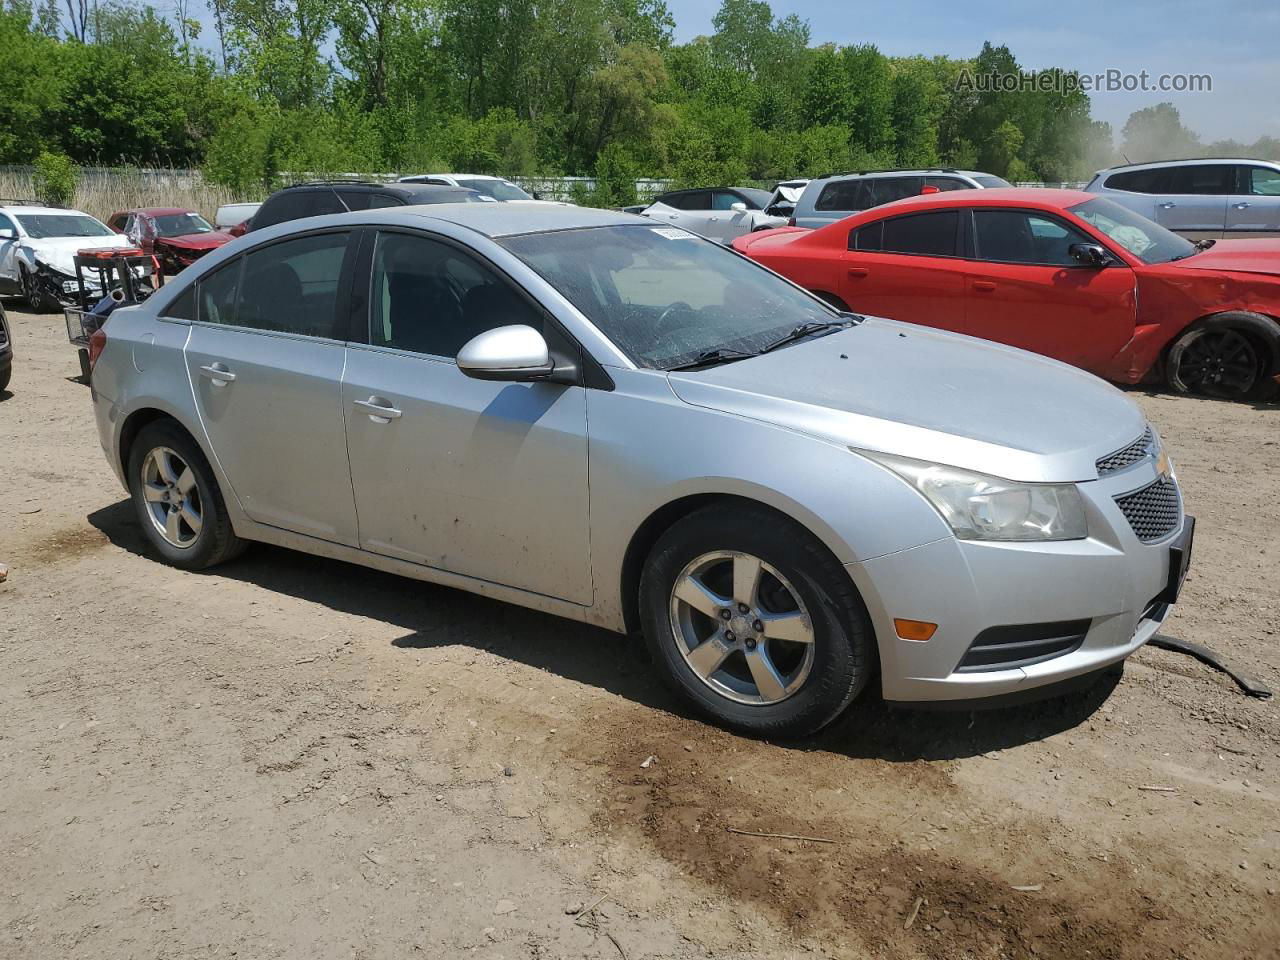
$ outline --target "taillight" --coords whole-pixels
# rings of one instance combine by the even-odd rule
[[[88,348],[89,364],[90,373],[92,371],[106,344],[107,338],[104,328],[100,327],[90,335]]]

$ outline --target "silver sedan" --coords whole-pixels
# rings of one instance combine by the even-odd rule
[[[660,672],[689,704],[715,721],[757,735],[802,735],[826,725],[873,683],[889,701],[976,704],[1051,692],[1128,656],[1160,627],[1185,575],[1192,527],[1161,440],[1129,399],[1096,378],[1040,356],[922,327],[840,313],[723,246],[642,218],[568,206],[436,205],[306,219],[255,232],[210,254],[142,305],[118,309],[92,343],[94,405],[104,451],[128,490],[156,554],[189,570],[232,559],[251,541],[264,541],[451,586],[644,637]]]

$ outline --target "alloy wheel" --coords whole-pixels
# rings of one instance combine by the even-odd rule
[[[143,459],[141,472],[142,491],[147,514],[156,529],[168,544],[181,549],[190,548],[198,539],[203,526],[203,514],[199,489],[194,472],[178,453],[167,447],[155,447]]]
[[[21,278],[23,294],[29,308],[34,312],[38,312],[43,305],[42,298],[37,289],[35,278],[28,272],[24,268],[21,272]]]
[[[1249,338],[1234,330],[1221,330],[1205,331],[1188,344],[1178,362],[1177,377],[1189,392],[1196,392],[1223,398],[1236,398],[1247,395],[1256,383],[1260,366],[1257,350]]]
[[[770,705],[789,698],[805,684],[814,663],[815,638],[812,620],[797,590],[778,570],[751,554],[733,551],[716,551],[696,557],[675,579],[670,598],[670,620],[676,644],[687,665],[700,680],[718,694],[741,704]]]

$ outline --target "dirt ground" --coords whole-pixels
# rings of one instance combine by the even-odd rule
[[[0,589],[0,957],[41,958],[666,958],[1223,958],[1280,956],[1280,701],[1248,699],[1227,678],[1183,656],[1147,647],[1087,692],[1034,706],[974,715],[892,711],[869,697],[823,736],[805,743],[754,743],[683,717],[653,677],[639,648],[621,637],[442,588],[267,547],[205,575],[180,572],[154,561],[99,447],[85,388],[58,318],[9,312],[18,353],[10,394],[0,393],[0,559],[10,570]],[[1280,688],[1280,409],[1134,393],[1172,448],[1198,533],[1193,571],[1165,634],[1207,643],[1269,687]],[[814,841],[757,837],[732,830],[801,835]]]

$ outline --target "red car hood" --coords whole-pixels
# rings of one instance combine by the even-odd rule
[[[215,231],[203,233],[179,236],[161,237],[156,239],[156,243],[160,245],[167,245],[176,249],[195,251],[209,251],[227,243],[233,238],[228,234]]]
[[[1228,239],[1219,241],[1209,248],[1173,265],[1186,269],[1262,274],[1280,276],[1280,239]]]

